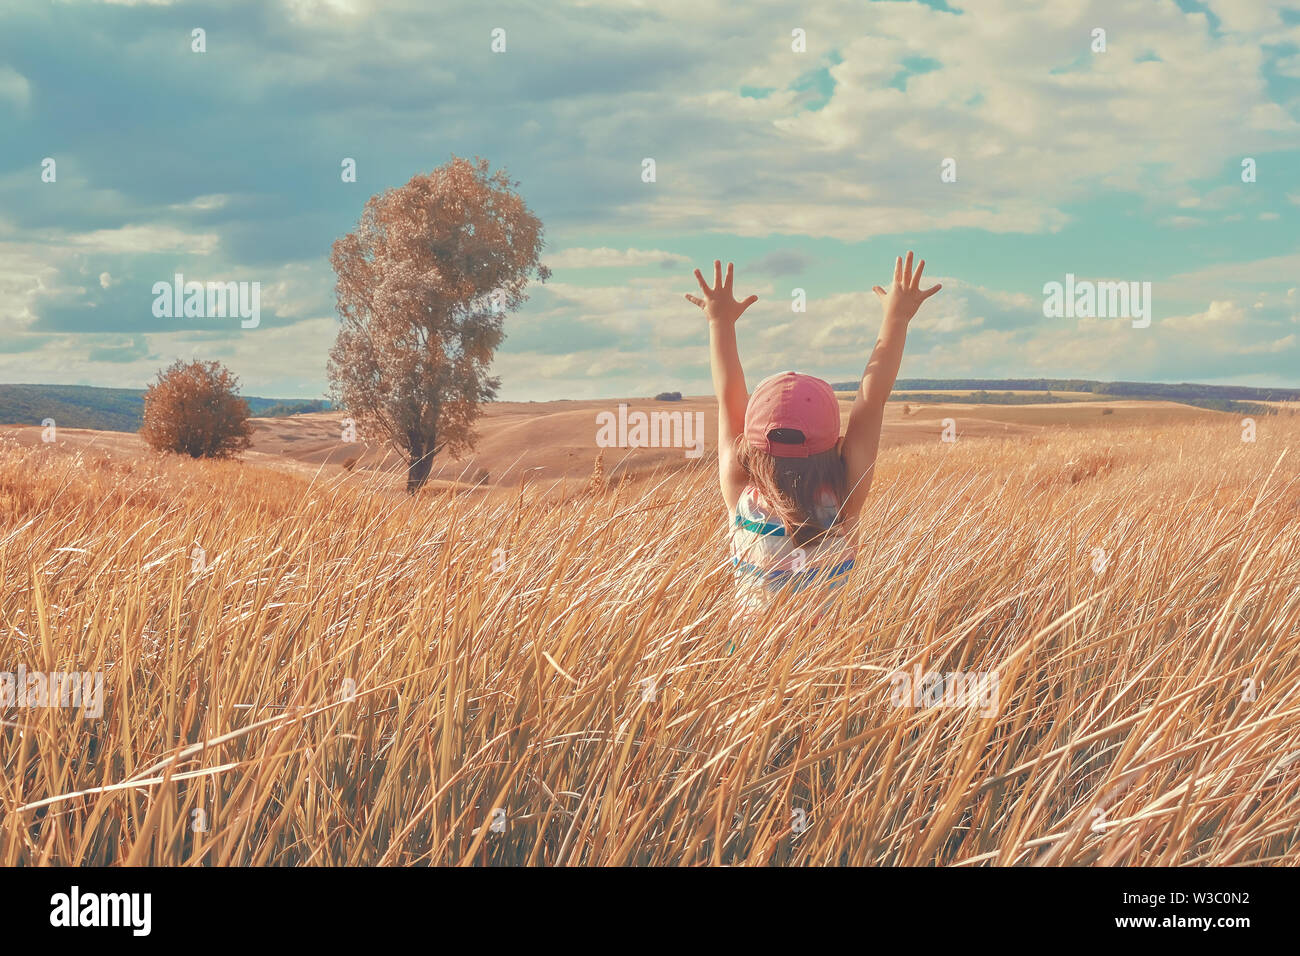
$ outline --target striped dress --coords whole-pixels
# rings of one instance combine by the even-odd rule
[[[761,612],[773,594],[788,590],[798,592],[815,585],[833,589],[843,585],[848,571],[854,566],[855,554],[851,545],[842,537],[829,535],[816,545],[798,548],[772,510],[767,507],[757,488],[748,484],[741,495],[731,522],[729,548],[737,586],[737,617],[743,619]],[[825,527],[830,527],[838,512],[838,503],[828,491],[822,494],[814,519]]]

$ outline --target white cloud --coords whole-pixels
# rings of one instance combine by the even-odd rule
[[[901,231],[976,228],[990,231],[1055,232],[1066,223],[1064,204],[1095,195],[1099,187],[1134,191],[1215,177],[1243,142],[1272,151],[1300,148],[1300,125],[1268,96],[1263,70],[1270,54],[1262,47],[1277,14],[1233,18],[1235,32],[1212,38],[1202,16],[1185,14],[1170,2],[1126,5],[1090,0],[1031,9],[1018,0],[972,0],[961,17],[913,3],[827,3],[789,16],[809,30],[810,52],[802,57],[771,38],[771,16],[757,19],[751,27],[730,24],[745,40],[722,47],[714,77],[744,63],[740,83],[682,90],[674,105],[651,113],[637,96],[592,112],[580,132],[591,153],[605,153],[629,135],[660,147],[658,181],[618,211],[625,217],[640,216],[655,228],[719,231],[748,236],[803,234],[853,240]],[[835,87],[823,109],[807,110],[787,88],[797,77],[824,66],[832,48],[843,60],[827,68]],[[910,57],[933,57],[939,68],[908,78],[905,93],[889,85]],[[1090,27],[1105,22],[1112,36],[1108,53],[1089,52]],[[709,122],[684,150],[670,130],[699,128],[698,116]],[[766,98],[743,98],[736,89],[743,83],[777,90]],[[957,182],[940,183],[940,161],[957,160]],[[717,9],[702,3],[694,16],[707,28]]]
[[[1297,335],[1293,333],[1277,339],[1252,345],[1243,345],[1237,350],[1242,354],[1278,354],[1295,350],[1297,343]]]
[[[20,108],[25,108],[30,104],[31,92],[30,84],[26,78],[11,67],[5,66],[0,66],[0,101],[7,101]]]
[[[1282,26],[1278,11],[1285,7],[1293,8],[1293,4],[1280,2],[1275,0],[1208,0],[1207,5],[1220,21],[1220,28],[1225,31],[1259,33]]]
[[[1220,327],[1237,324],[1245,321],[1247,317],[1244,309],[1233,302],[1216,300],[1210,303],[1209,307],[1202,312],[1183,316],[1171,316],[1160,320],[1160,325],[1177,329],[1202,329],[1210,327]]]
[[[689,262],[687,256],[659,250],[646,250],[631,248],[620,250],[607,247],[594,248],[570,248],[543,256],[544,263],[553,269],[615,268],[670,264],[685,264]]]
[[[1224,283],[1251,284],[1262,284],[1286,282],[1293,280],[1300,271],[1300,252],[1251,261],[1222,263],[1171,276],[1167,282],[1176,287],[1203,283],[1219,287]]]
[[[44,253],[43,249],[14,242],[0,242],[0,339],[24,330],[36,319],[35,306],[37,297],[48,292],[57,280],[58,269]]]
[[[177,211],[197,211],[204,212],[222,208],[228,204],[230,196],[222,194],[209,194],[195,197],[187,202],[172,204],[168,208]]]
[[[106,229],[64,236],[61,240],[68,245],[82,250],[113,254],[136,253],[181,252],[192,255],[209,255],[218,249],[219,237],[214,233],[190,233],[172,226],[153,224],[149,225],[129,225],[113,229]]]
[[[343,14],[349,16],[353,16],[361,12],[368,5],[361,0],[282,0],[288,13],[296,20],[312,20],[323,15]]]

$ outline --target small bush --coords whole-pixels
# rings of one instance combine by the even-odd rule
[[[660,401],[682,401],[682,394],[679,392],[663,392],[655,395],[655,400]]]
[[[158,381],[148,387],[143,399],[143,426],[139,433],[149,445],[156,450],[188,455],[193,458],[231,458],[252,445],[248,403],[237,395],[238,381],[221,363],[195,361],[187,363],[178,360],[167,369],[158,373]]]

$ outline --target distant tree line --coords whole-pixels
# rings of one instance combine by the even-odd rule
[[[1191,403],[1195,400],[1262,401],[1300,401],[1300,389],[1214,385],[1187,383],[1104,382],[1078,379],[898,379],[895,391],[934,390],[993,390],[1083,392],[1122,398],[1158,399]],[[857,391],[858,382],[833,384],[836,390]]]
[[[1011,392],[992,392],[978,390],[966,395],[917,392],[892,393],[888,401],[930,404],[957,403],[965,402],[979,404],[1009,405],[1066,403],[1075,400],[1053,395],[1049,393],[1032,395],[1018,394]]]

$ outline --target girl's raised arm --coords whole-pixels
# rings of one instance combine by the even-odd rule
[[[755,294],[738,303],[732,291],[734,264],[728,263],[724,280],[719,259],[714,262],[714,284],[711,289],[698,268],[694,272],[704,297],[686,294],[685,298],[703,310],[708,318],[712,377],[718,404],[719,428],[718,442],[720,487],[729,511],[734,511],[747,477],[736,459],[734,448],[736,439],[742,434],[748,395],[737,347],[735,324],[740,315],[759,298]]]
[[[843,441],[841,453],[845,466],[848,497],[841,510],[842,520],[850,524],[860,513],[870,488],[879,447],[885,405],[896,380],[901,363],[908,324],[924,301],[940,290],[941,284],[921,291],[919,284],[925,263],[922,259],[913,274],[913,253],[909,251],[905,259],[896,259],[894,278],[889,292],[877,285],[872,289],[882,301],[884,315],[878,339],[862,378]]]

